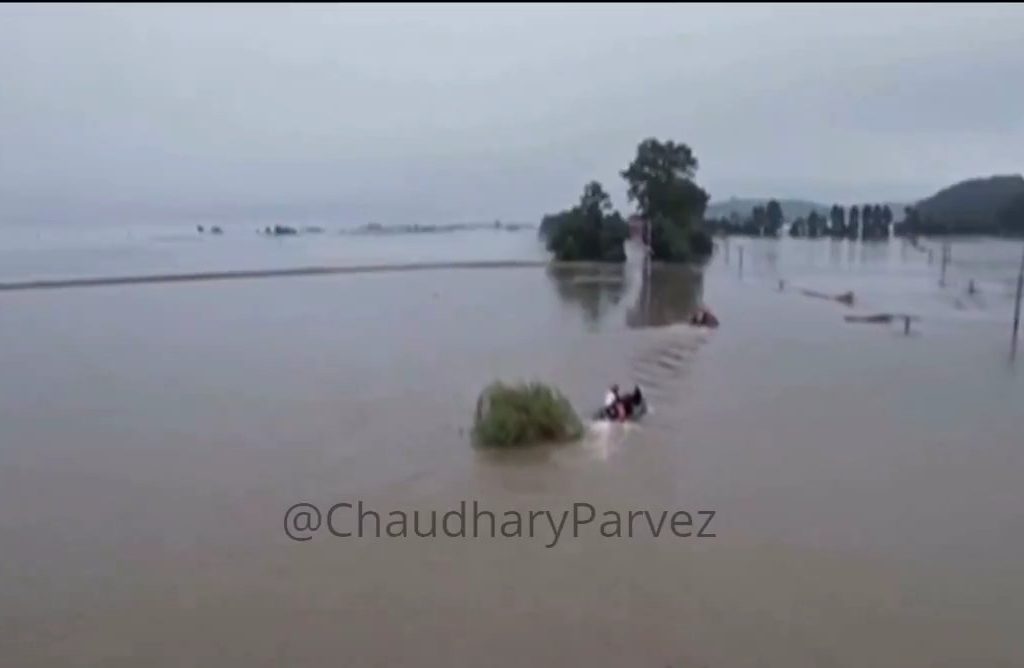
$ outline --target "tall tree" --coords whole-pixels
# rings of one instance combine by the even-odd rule
[[[881,217],[882,221],[886,228],[886,234],[889,234],[890,227],[893,222],[893,213],[889,205],[885,204],[882,208]]]
[[[756,205],[751,212],[751,220],[754,228],[758,236],[764,236],[766,232],[768,218],[766,207],[761,205]]]
[[[794,238],[798,238],[806,236],[809,232],[808,227],[808,223],[803,217],[797,217],[791,224],[789,230],[789,235]]]
[[[816,238],[822,234],[826,225],[825,218],[815,210],[812,210],[807,219],[807,236],[811,238]]]
[[[849,214],[849,223],[845,231],[847,236],[853,238],[859,237],[860,231],[860,211],[857,205],[853,205],[850,209]]]
[[[766,217],[766,234],[769,236],[778,236],[784,222],[783,213],[780,204],[774,199],[770,199],[767,204],[765,213]]]
[[[860,236],[863,238],[870,238],[874,233],[874,207],[870,204],[865,204],[861,206],[861,226],[862,232]]]
[[[633,161],[620,174],[627,181],[629,201],[636,203],[640,213],[651,225],[651,250],[655,259],[671,261],[684,261],[701,258],[710,246],[706,233],[698,228],[710,195],[694,182],[698,161],[687,144],[649,138],[640,143]]]
[[[592,181],[585,185],[579,204],[580,208],[589,213],[604,213],[613,209],[610,197],[599,182]]]
[[[916,207],[907,205],[904,209],[904,219],[900,227],[901,227],[903,234],[916,235],[921,232],[921,217]]]
[[[838,204],[834,204],[830,213],[830,226],[829,233],[833,236],[843,236],[846,232],[846,211],[844,207]]]

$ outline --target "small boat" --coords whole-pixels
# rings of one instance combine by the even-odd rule
[[[618,422],[637,422],[649,412],[649,407],[646,399],[642,399],[640,403],[633,406],[624,419],[615,418],[610,416],[605,408],[600,408],[595,411],[592,418],[597,421]]]

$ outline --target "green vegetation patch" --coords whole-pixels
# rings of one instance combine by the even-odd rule
[[[515,447],[547,442],[558,442],[576,439],[582,435],[583,425],[568,400],[557,390],[538,382],[515,384],[496,382],[485,389],[478,399],[474,418],[473,439],[477,445],[496,447]]]

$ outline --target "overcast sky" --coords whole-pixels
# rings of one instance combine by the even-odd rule
[[[12,218],[74,219],[96,211],[187,211],[218,210],[327,212],[341,221],[531,220],[572,203],[588,179],[603,180],[621,207],[627,205],[618,172],[628,163],[640,139],[653,136],[687,142],[701,161],[697,180],[717,199],[738,196],[800,197],[825,201],[914,200],[965,176],[1024,172],[1024,6],[703,6],[682,4],[661,6],[352,6],[0,6],[0,216]]]

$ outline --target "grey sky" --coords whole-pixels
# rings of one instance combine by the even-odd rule
[[[504,218],[530,220],[571,203],[587,180],[598,178],[626,205],[618,171],[630,160],[637,142],[648,135],[688,142],[701,162],[697,180],[717,198],[772,195],[833,201],[912,200],[967,176],[1022,172],[1024,145],[1024,6],[607,6],[134,6],[0,6],[0,213],[8,218],[72,219],[96,211],[260,210],[328,214],[340,220],[398,222]]]

